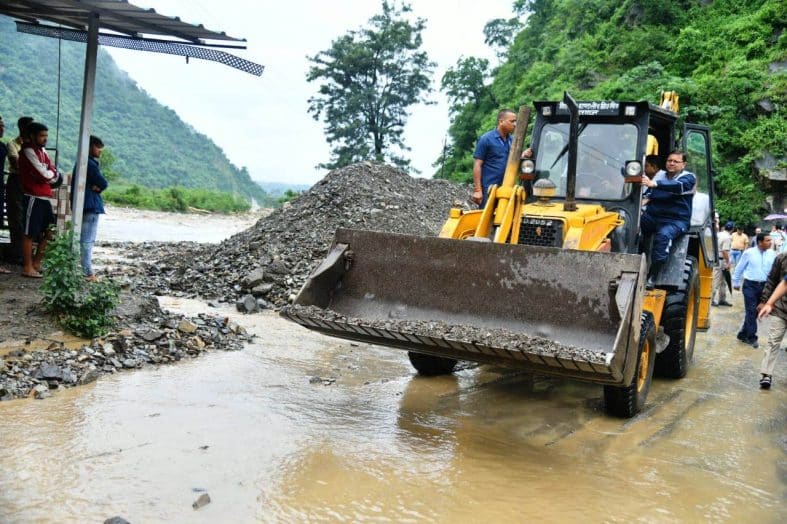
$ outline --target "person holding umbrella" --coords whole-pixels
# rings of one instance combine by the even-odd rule
[[[713,279],[711,301],[711,306],[733,306],[727,299],[727,292],[728,286],[731,294],[731,277],[730,273],[731,261],[730,255],[731,247],[731,233],[735,225],[731,222],[727,222],[722,230],[718,233],[717,237],[718,245],[719,265],[713,269]],[[718,302],[716,299],[718,295]]]

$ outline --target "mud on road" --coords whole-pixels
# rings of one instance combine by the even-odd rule
[[[685,380],[655,380],[644,412],[629,421],[604,416],[601,386],[483,366],[469,366],[450,376],[426,378],[415,376],[404,351],[338,340],[310,332],[269,312],[243,316],[228,307],[219,310],[258,336],[241,352],[207,353],[198,359],[109,376],[42,401],[26,400],[0,403],[4,440],[0,453],[0,512],[12,521],[99,521],[118,513],[132,522],[269,522],[365,520],[392,522],[525,521],[780,522],[787,494],[787,447],[784,406],[787,390],[778,379],[770,392],[759,391],[756,374],[760,353],[734,340],[741,306],[714,312],[712,331],[698,335],[694,363]],[[163,308],[188,316],[215,309],[197,301],[162,297]],[[205,492],[212,502],[196,512],[191,505]]]
[[[0,402],[0,516],[10,521],[99,521],[118,514],[133,522],[267,522],[366,520],[405,522],[565,520],[677,522],[780,522],[787,498],[787,445],[784,404],[787,397],[785,357],[778,364],[773,390],[762,392],[757,384],[760,353],[734,340],[742,314],[742,297],[734,295],[735,308],[714,309],[711,330],[698,335],[694,363],[685,380],[654,380],[645,410],[632,420],[604,416],[601,386],[483,366],[464,366],[451,377],[417,378],[404,351],[327,338],[279,318],[272,310],[245,316],[235,311],[234,300],[249,293],[273,306],[294,293],[330,245],[331,226],[368,226],[420,234],[439,226],[446,212],[425,209],[439,200],[447,208],[455,190],[459,201],[465,188],[448,188],[408,179],[383,167],[368,164],[333,176],[300,200],[219,244],[122,244],[101,253],[107,271],[127,280],[132,294],[157,293],[167,313],[156,314],[165,322],[216,313],[256,336],[242,351],[203,351],[172,366],[148,365],[125,368],[82,387],[61,391],[47,399]],[[2,297],[16,298],[17,312],[33,290],[25,287]],[[191,505],[208,492],[211,503],[196,510]],[[415,197],[418,189],[429,194],[425,204]],[[11,288],[28,283],[10,279]]]

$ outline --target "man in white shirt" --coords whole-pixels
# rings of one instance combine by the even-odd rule
[[[725,277],[725,271],[729,273],[731,262],[730,256],[731,244],[731,233],[734,228],[733,222],[727,222],[722,230],[719,231],[717,235],[719,262],[718,266],[713,269],[713,279],[711,301],[712,306],[731,306],[732,304],[727,301],[727,285]],[[718,295],[718,302],[716,299]]]

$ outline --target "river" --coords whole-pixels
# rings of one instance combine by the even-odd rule
[[[244,316],[230,309],[219,310],[258,336],[244,351],[213,353],[189,362],[116,374],[41,401],[25,400],[0,403],[0,523],[97,522],[118,514],[133,522],[569,522],[782,522],[787,508],[787,437],[785,433],[787,358],[778,362],[773,390],[761,391],[757,385],[760,352],[734,340],[742,314],[742,296],[734,294],[734,308],[714,308],[713,329],[698,335],[693,367],[683,380],[654,380],[645,412],[630,420],[613,419],[602,414],[601,387],[562,379],[539,377],[488,366],[468,367],[449,377],[423,378],[415,376],[404,352],[329,338],[293,325],[270,312]],[[161,297],[162,307],[181,312],[218,311],[199,301]],[[197,511],[191,505],[204,492],[212,501]]]

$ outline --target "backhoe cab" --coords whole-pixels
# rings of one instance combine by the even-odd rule
[[[667,377],[684,377],[692,357],[696,329],[709,327],[711,269],[716,261],[710,145],[708,128],[686,125],[680,143],[676,139],[677,113],[646,102],[575,102],[567,93],[562,102],[536,102],[532,144],[533,158],[520,162],[530,109],[522,108],[503,184],[490,187],[485,209],[468,211],[453,208],[437,239],[366,231],[337,230],[333,248],[324,262],[312,275],[292,305],[281,312],[287,318],[329,335],[406,349],[416,370],[427,375],[452,372],[457,359],[486,362],[603,384],[605,409],[615,416],[631,417],[643,408],[655,369]],[[641,176],[645,154],[656,153],[663,163],[671,149],[680,144],[688,156],[687,168],[698,176],[691,230],[673,244],[669,261],[655,277],[655,289],[645,289],[648,263],[646,239],[640,238]]]

